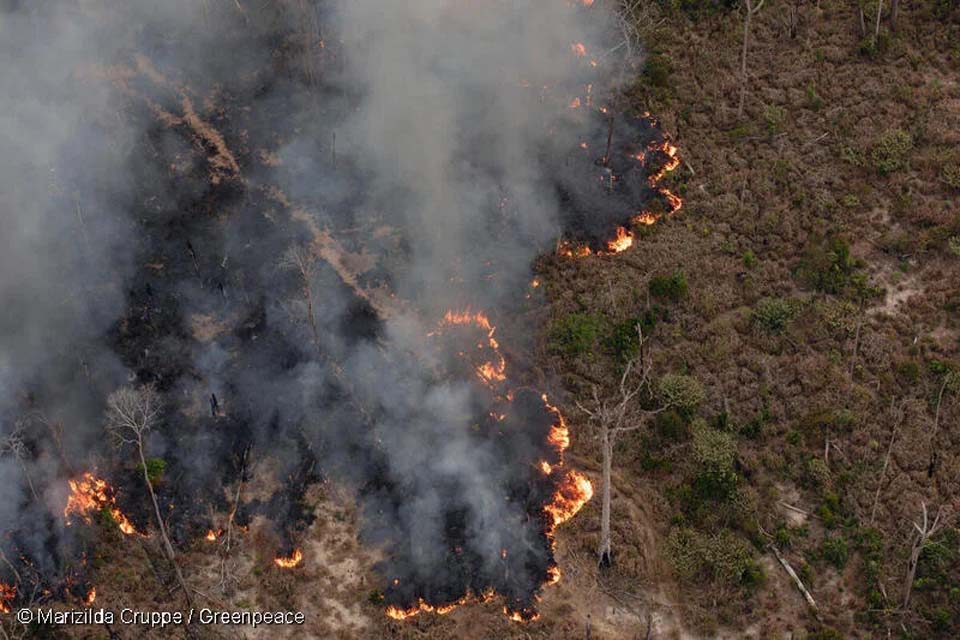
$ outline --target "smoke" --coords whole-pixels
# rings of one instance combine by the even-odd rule
[[[553,564],[547,504],[566,476],[540,472],[541,460],[557,466],[560,452],[547,438],[557,419],[537,392],[476,375],[481,364],[501,357],[487,329],[474,322],[441,326],[448,309],[485,309],[494,319],[516,307],[530,277],[530,262],[556,238],[573,212],[581,218],[606,195],[593,187],[596,155],[580,154],[581,140],[599,148],[605,124],[566,105],[600,75],[574,43],[603,42],[610,19],[600,8],[562,2],[430,0],[340,0],[333,2],[277,2],[256,10],[249,3],[51,2],[0,10],[0,49],[9,63],[0,68],[0,192],[0,417],[4,439],[16,434],[26,447],[0,458],[0,524],[7,557],[26,555],[56,581],[76,545],[60,520],[67,478],[100,465],[117,480],[119,503],[142,531],[151,527],[139,480],[123,455],[102,445],[103,398],[121,383],[154,384],[166,400],[163,420],[148,442],[148,455],[165,458],[171,480],[158,486],[161,502],[176,506],[171,529],[177,543],[187,543],[208,527],[209,507],[225,512],[223,485],[251,477],[250,456],[286,483],[277,495],[241,506],[242,519],[261,513],[274,521],[283,545],[289,547],[311,519],[302,495],[321,472],[353,488],[362,502],[364,541],[386,550],[381,572],[388,603],[406,609],[422,599],[442,604],[495,588],[513,610],[529,614]],[[624,214],[618,204],[603,203],[604,222]]]

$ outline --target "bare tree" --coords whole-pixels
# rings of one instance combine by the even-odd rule
[[[943,377],[937,397],[935,408],[934,422],[929,439],[930,459],[928,470],[928,475],[932,476],[936,469],[936,464],[939,453],[936,447],[936,442],[941,420],[941,412],[944,396],[946,391],[955,392],[960,389],[960,372],[952,371],[948,371]]]
[[[894,421],[888,446],[879,478],[869,521],[871,526],[875,523],[876,515],[881,496],[882,491],[889,466],[893,449],[898,433],[900,427],[904,421],[906,413],[905,408],[906,401],[902,401],[895,409],[891,399],[891,410]]]
[[[598,558],[599,567],[609,567],[612,563],[611,530],[611,493],[614,446],[619,435],[642,428],[650,417],[668,408],[669,403],[653,410],[643,410],[634,402],[640,393],[651,388],[651,366],[645,356],[645,340],[640,324],[636,328],[639,341],[637,355],[627,362],[620,380],[618,394],[612,398],[601,400],[598,387],[593,386],[593,407],[588,409],[578,402],[577,406],[599,425],[602,455],[601,504],[601,533]]]
[[[945,516],[943,505],[939,507],[933,521],[929,520],[926,502],[921,502],[922,516],[920,523],[913,522],[913,526],[917,533],[916,539],[912,548],[904,588],[904,598],[902,608],[907,609],[909,605],[919,560],[923,550],[934,536],[938,534],[947,524],[950,516]]]
[[[127,445],[132,445],[137,453],[145,482],[152,502],[164,552],[173,567],[177,581],[184,594],[188,606],[193,607],[191,591],[186,582],[177,561],[175,552],[170,540],[149,472],[145,452],[145,438],[155,427],[162,409],[160,396],[153,386],[147,385],[136,388],[128,386],[121,387],[110,394],[107,399],[107,416],[106,429],[118,448]]]
[[[312,292],[312,281],[315,265],[315,259],[311,252],[303,247],[295,246],[285,254],[280,264],[283,267],[295,270],[301,276],[304,301],[307,307],[306,312],[308,322],[316,349],[320,347],[320,339],[314,312],[314,302]]]
[[[26,464],[26,460],[29,454],[23,435],[23,430],[22,423],[18,421],[13,432],[9,434],[0,441],[0,455],[11,455],[18,463],[27,481],[31,493],[35,501],[40,502],[40,499],[33,484],[32,479]]]
[[[742,117],[743,113],[748,82],[748,66],[747,62],[748,46],[752,17],[760,11],[765,1],[744,0],[744,7],[745,11],[741,61],[741,88],[739,104],[737,114],[738,119]]]

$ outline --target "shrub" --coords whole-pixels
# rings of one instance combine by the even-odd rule
[[[677,411],[669,410],[657,415],[654,422],[654,427],[657,434],[667,441],[678,442],[686,439],[688,435],[687,425],[682,416]]]
[[[768,105],[764,112],[764,120],[767,126],[768,133],[771,135],[778,133],[781,129],[786,119],[786,112],[784,108],[774,105]]]
[[[871,153],[871,158],[874,166],[881,175],[887,175],[904,167],[906,163],[907,156],[914,144],[912,136],[908,133],[900,129],[889,129],[883,133]]]
[[[712,536],[689,528],[682,527],[672,530],[667,541],[667,553],[681,578],[690,581],[704,580],[734,586],[754,586],[762,581],[762,572],[754,559],[754,551],[749,543],[726,528]]]
[[[758,302],[752,313],[752,321],[762,329],[770,333],[780,333],[798,313],[800,305],[798,301],[790,298],[764,298]]]
[[[653,54],[648,56],[643,72],[643,76],[647,83],[651,86],[662,88],[670,86],[670,75],[672,70],[667,58],[661,54]]]
[[[692,425],[693,439],[693,459],[697,466],[696,488],[701,496],[713,499],[724,500],[732,496],[736,489],[737,477],[734,467],[737,456],[737,444],[733,435],[708,427],[704,421],[698,420]]]
[[[820,546],[820,553],[823,558],[839,570],[845,566],[849,558],[849,550],[846,540],[841,536],[826,537]]]
[[[948,239],[947,245],[950,252],[955,256],[960,257],[960,235],[954,236]]]
[[[639,347],[639,336],[637,330],[638,323],[645,332],[650,331],[655,323],[655,318],[632,318],[614,325],[611,331],[604,340],[604,346],[607,352],[619,361],[624,363],[636,355]]]
[[[551,349],[569,356],[581,355],[592,350],[595,345],[600,329],[600,320],[596,316],[580,313],[575,313],[560,319],[554,325],[551,331]]]
[[[839,237],[832,237],[823,241],[815,242],[807,249],[798,269],[798,274],[805,285],[821,292],[841,296],[865,298],[881,294],[882,290],[869,286],[862,270],[864,263],[853,256],[846,240]]]
[[[945,184],[954,189],[960,189],[960,164],[953,163],[944,165],[941,170],[941,178]]]
[[[682,414],[691,415],[705,398],[705,392],[699,382],[694,377],[677,374],[667,374],[660,379],[658,387],[660,396],[664,405],[672,407]]]
[[[669,276],[660,276],[652,278],[649,284],[649,290],[652,296],[659,298],[664,298],[676,302],[685,297],[688,291],[688,285],[686,277],[683,273],[678,271]]]
[[[757,258],[752,250],[749,249],[744,252],[742,257],[743,263],[746,268],[751,269],[755,267],[757,263]]]

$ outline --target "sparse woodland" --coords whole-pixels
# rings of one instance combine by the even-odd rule
[[[582,403],[599,384],[611,403],[621,398],[619,379],[640,345],[630,328],[641,323],[654,383],[687,376],[703,387],[695,402],[659,413],[619,439],[614,460],[612,567],[598,573],[602,591],[649,604],[661,596],[666,572],[676,584],[672,601],[681,611],[660,612],[664,620],[683,618],[692,637],[825,638],[955,638],[960,632],[960,403],[955,393],[960,366],[960,181],[960,8],[956,3],[768,2],[649,2],[643,38],[646,67],[628,91],[633,108],[657,114],[681,151],[682,166],[665,178],[685,200],[681,213],[641,232],[636,249],[611,257],[577,261],[545,259],[540,263],[550,301],[540,344],[550,369]],[[604,433],[585,418],[572,449],[599,473]],[[595,500],[579,520],[584,554],[598,548],[600,505]],[[637,400],[637,417],[657,403],[653,395]],[[648,522],[630,521],[640,502]]]

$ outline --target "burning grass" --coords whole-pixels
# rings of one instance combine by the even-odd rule
[[[63,510],[63,515],[68,526],[72,524],[71,515],[79,515],[88,523],[92,521],[92,513],[102,511],[108,512],[122,533],[126,535],[133,535],[139,533],[127,517],[116,505],[115,491],[106,481],[96,477],[88,471],[78,478],[68,481],[71,491],[66,505]]]

